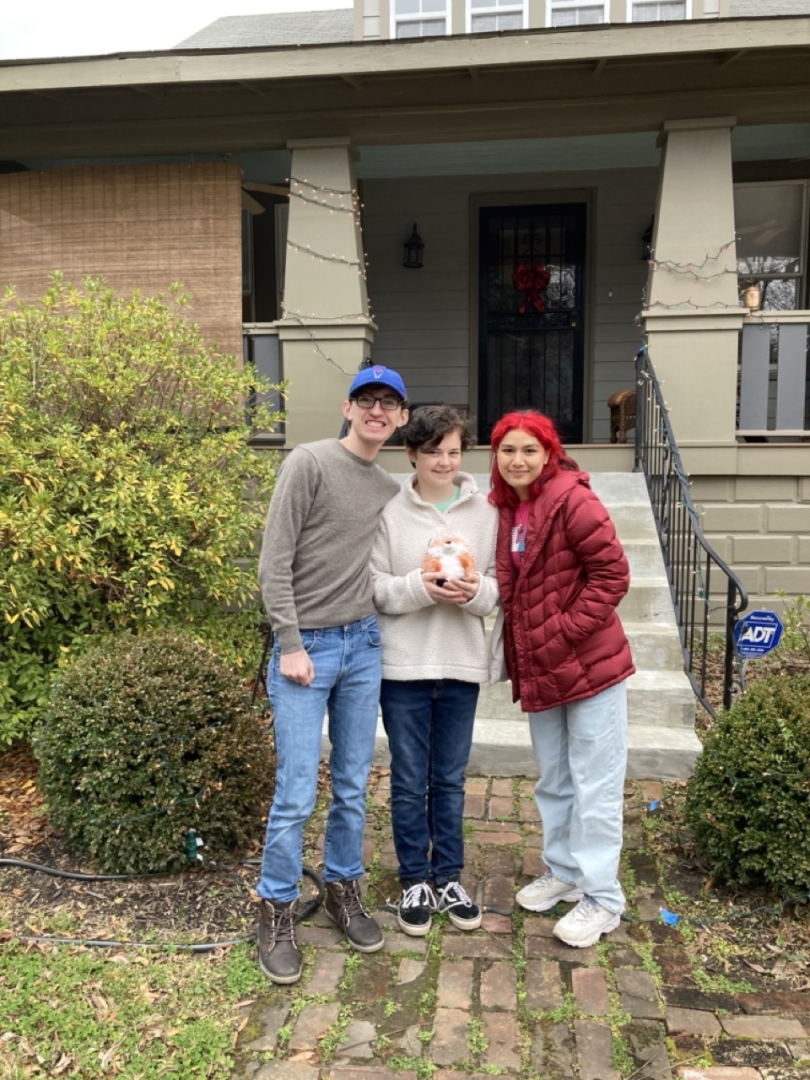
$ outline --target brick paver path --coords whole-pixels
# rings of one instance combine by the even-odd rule
[[[560,911],[538,915],[523,912],[513,900],[519,886],[541,873],[541,839],[531,780],[475,777],[467,779],[465,822],[467,864],[462,883],[485,911],[481,930],[464,933],[438,917],[428,938],[402,935],[387,905],[399,896],[388,812],[388,777],[376,771],[371,780],[365,845],[367,902],[386,931],[385,949],[370,956],[353,953],[320,910],[299,931],[307,962],[301,983],[285,988],[272,986],[245,1010],[234,1080],[480,1080],[493,1075],[531,1080],[803,1080],[810,1078],[810,994],[730,994],[698,992],[679,927],[665,926],[657,916],[664,902],[653,857],[646,851],[642,815],[647,800],[661,794],[654,783],[629,784],[626,795],[623,878],[630,902],[627,921],[594,948],[571,949],[554,938],[551,931]],[[307,860],[316,866],[322,839],[315,827]]]

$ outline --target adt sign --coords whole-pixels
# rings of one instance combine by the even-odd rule
[[[775,613],[765,610],[757,610],[749,613],[735,625],[734,634],[736,653],[743,659],[762,657],[774,649],[779,643],[784,628],[782,622]]]

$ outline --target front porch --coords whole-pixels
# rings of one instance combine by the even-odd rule
[[[738,440],[802,440],[810,426],[803,350],[810,314],[800,308],[808,286],[804,269],[807,242],[801,213],[790,238],[796,249],[791,296],[799,310],[750,311],[741,305],[748,256],[735,251],[735,229],[766,231],[768,222],[753,220],[731,171],[742,171],[735,162],[735,130],[730,119],[671,125],[659,140],[671,148],[660,165],[653,135],[437,146],[364,148],[355,156],[344,140],[311,140],[292,149],[289,209],[274,198],[274,228],[251,247],[252,266],[275,261],[275,280],[285,282],[277,307],[258,297],[253,309],[262,316],[245,329],[265,373],[291,379],[290,418],[284,444],[291,445],[329,432],[320,396],[340,400],[343,380],[368,358],[403,372],[412,402],[451,401],[470,416],[484,445],[493,419],[511,407],[536,407],[556,418],[567,444],[580,446],[609,441],[608,397],[616,390],[633,386],[635,353],[644,339],[666,369],[669,353],[689,357],[686,365],[697,377],[688,385],[683,378],[684,359],[674,361],[676,399],[669,403],[684,442],[734,443]],[[416,222],[425,245],[421,269],[403,267],[403,244]],[[383,175],[407,171],[408,158],[427,152],[436,176]],[[468,173],[471,163],[503,149],[500,171],[486,175]],[[548,283],[534,292],[517,286],[530,268],[548,275]],[[527,171],[547,151],[549,165],[564,166],[576,160],[588,167]],[[632,145],[639,166],[626,169],[613,166]],[[754,328],[771,325],[773,346],[765,359],[765,336]],[[807,200],[806,182],[793,183],[803,206]],[[247,183],[256,199],[256,189],[282,184]],[[740,201],[749,216],[741,222],[735,211]],[[316,182],[297,176],[319,168]],[[755,133],[745,132],[749,153]]]

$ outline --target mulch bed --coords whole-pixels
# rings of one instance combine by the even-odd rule
[[[265,820],[258,816],[250,843],[226,864],[191,866],[185,873],[120,881],[80,881],[0,864],[0,916],[7,926],[6,934],[78,937],[100,940],[141,940],[197,943],[226,940],[255,933],[258,866],[245,863],[261,859]],[[61,837],[50,829],[47,812],[36,781],[37,765],[26,744],[17,744],[0,754],[0,858],[22,860],[65,871],[93,874],[96,870],[67,849]]]
[[[732,986],[747,984],[750,992],[802,994],[810,989],[810,899],[797,891],[793,897],[782,897],[767,889],[735,887],[716,880],[703,863],[683,823],[684,781],[669,784],[667,794],[655,811],[657,830],[651,846],[656,858],[655,871],[673,899],[670,906],[687,922],[690,930],[687,947],[708,980],[717,984],[711,988],[721,993]]]

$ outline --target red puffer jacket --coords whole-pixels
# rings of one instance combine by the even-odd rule
[[[635,671],[627,640],[615,609],[629,588],[629,567],[607,511],[590,487],[586,473],[547,465],[539,495],[531,506],[521,570],[516,574],[511,558],[512,509],[501,507],[497,551],[497,575],[504,616],[504,642],[506,665],[513,685],[513,700],[520,700],[524,712],[538,712],[591,696],[627,678]]]

